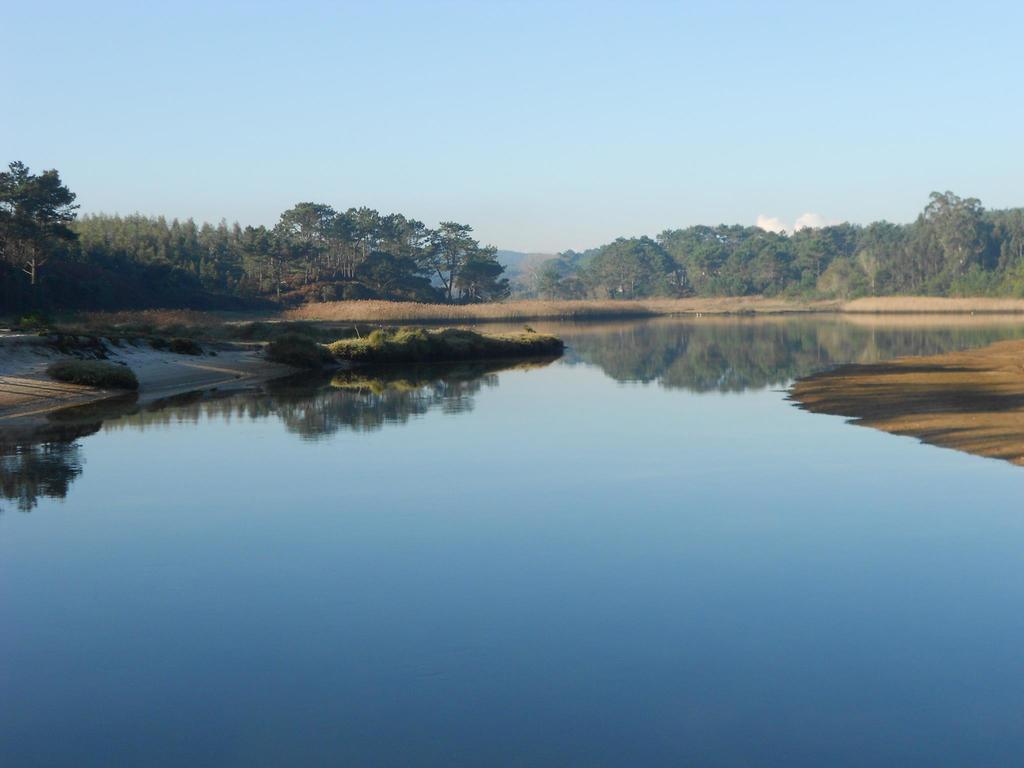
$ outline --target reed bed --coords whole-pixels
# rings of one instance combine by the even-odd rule
[[[666,315],[700,314],[805,312],[834,310],[839,305],[835,302],[801,302],[751,296],[742,297],[635,300],[578,300],[560,301],[528,300],[481,304],[459,305],[380,301],[373,300],[329,302],[310,304],[283,312],[282,317],[291,320],[338,322],[449,323],[494,322],[498,321],[620,319]]]
[[[842,305],[841,311],[847,313],[891,313],[895,314],[920,313],[1024,313],[1024,299],[975,297],[953,298],[917,296],[892,296],[888,297],[868,297],[852,300]]]
[[[273,315],[262,313],[229,313],[168,309],[80,313],[72,322],[57,324],[82,333],[157,334],[182,337],[259,338],[294,332],[295,328],[277,327],[283,321],[296,323],[435,324],[463,324],[495,322],[617,320],[674,315],[753,315],[825,312],[857,314],[960,314],[983,313],[1024,314],[1024,299],[996,298],[950,298],[915,296],[866,297],[845,302],[832,300],[802,300],[749,296],[742,297],[630,300],[528,300],[462,305],[371,300],[312,303]]]
[[[216,326],[223,322],[223,314],[183,309],[151,309],[107,312],[87,312],[76,315],[73,324],[86,330],[103,331],[113,329],[118,329],[130,332],[148,332],[173,328],[188,328]]]

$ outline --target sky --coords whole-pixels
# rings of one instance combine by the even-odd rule
[[[471,224],[481,241],[506,249],[551,252],[697,224],[739,223],[787,230],[842,221],[912,221],[935,189],[980,198],[990,209],[1024,205],[1023,4],[1014,2],[757,3],[735,2],[465,2],[50,2],[0,0],[5,77],[0,112],[0,162],[23,161],[35,170],[58,168],[84,212],[129,213],[272,225],[282,211],[301,200],[400,212],[433,226],[445,219]]]

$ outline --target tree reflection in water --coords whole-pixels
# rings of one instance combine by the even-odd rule
[[[401,424],[435,409],[447,414],[471,412],[475,396],[482,388],[497,385],[499,370],[541,367],[552,360],[528,362],[485,362],[362,370],[331,375],[301,375],[267,383],[259,392],[208,391],[190,393],[139,406],[133,398],[110,400],[55,412],[44,425],[28,430],[0,432],[0,498],[27,512],[35,508],[41,498],[65,498],[73,482],[84,470],[79,440],[100,430],[147,429],[208,418],[252,420],[277,417],[289,431],[307,440],[318,440],[345,429],[362,432],[376,430],[391,424]]]
[[[777,387],[838,364],[853,362],[877,362],[907,355],[934,354],[982,346],[1001,340],[1024,337],[1024,323],[1020,318],[854,317],[819,316],[802,318],[782,317],[749,318],[719,317],[696,319],[669,318],[611,325],[577,326],[563,335],[570,349],[567,360],[594,364],[615,381],[656,383],[667,388],[703,392],[739,392],[753,388]]]
[[[399,366],[368,368],[328,375],[304,374],[267,383],[261,391],[231,394],[214,392],[196,393],[156,403],[104,425],[104,430],[153,428],[173,423],[196,422],[206,417],[223,420],[279,418],[288,431],[310,440],[321,439],[342,430],[362,432],[381,429],[390,424],[401,424],[435,409],[450,415],[472,411],[475,395],[485,387],[497,385],[499,371],[540,367],[550,364],[551,359],[526,363],[505,361],[475,362],[443,365]]]
[[[83,464],[78,438],[99,431],[100,423],[87,426],[46,428],[26,434],[5,436],[0,441],[0,500],[11,502],[22,512],[29,512],[37,506],[40,497],[65,499],[72,482],[82,473]],[[0,512],[7,508],[6,504],[0,503]]]

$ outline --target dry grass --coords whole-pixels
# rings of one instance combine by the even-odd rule
[[[869,297],[853,300],[842,305],[841,311],[847,313],[1008,313],[1024,313],[1024,299],[1007,299],[978,297],[954,298],[916,296],[892,296],[890,297]]]
[[[858,424],[895,434],[915,437],[923,442],[1024,465],[1024,341],[1005,341],[980,349],[934,356],[907,358],[879,364],[847,365],[800,380],[791,391],[791,397],[806,410],[848,417]]]
[[[582,300],[560,301],[528,300],[466,305],[428,304],[408,302],[370,301],[347,301],[310,304],[283,313],[284,319],[295,320],[338,322],[453,323],[541,320],[619,319],[664,315],[745,313],[769,313],[826,311],[838,309],[838,302],[799,302],[752,296],[738,297],[636,300]]]
[[[609,320],[678,315],[775,314],[818,312],[838,312],[854,314],[917,314],[1024,313],[1024,299],[922,297],[918,296],[872,297],[848,301],[808,301],[749,296],[702,298],[634,300],[572,300],[560,301],[528,300],[468,305],[433,304],[369,300],[316,303],[285,311],[273,318],[266,315],[159,309],[136,311],[82,313],[70,324],[81,333],[159,334],[180,336],[233,335],[226,326],[236,326],[246,320],[261,320],[258,326],[273,325],[273,320],[348,323],[449,323],[598,320]]]
[[[130,332],[150,332],[169,328],[184,327],[202,327],[220,324],[223,320],[222,316],[214,313],[191,310],[152,309],[148,310],[109,312],[90,312],[77,315],[73,323],[87,330],[105,331],[111,329],[117,329]]]

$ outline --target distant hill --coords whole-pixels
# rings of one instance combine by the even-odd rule
[[[529,283],[530,277],[540,264],[550,259],[556,258],[558,254],[548,253],[526,252],[507,250],[498,250],[496,254],[497,259],[506,269],[504,276],[508,278],[513,287],[523,286]]]

